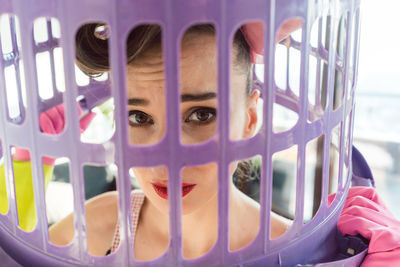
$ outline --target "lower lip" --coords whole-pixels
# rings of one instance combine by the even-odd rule
[[[153,188],[157,194],[161,197],[165,199],[168,199],[168,193],[167,186],[155,183],[152,183]],[[184,197],[191,192],[196,185],[194,184],[182,184],[182,197]]]

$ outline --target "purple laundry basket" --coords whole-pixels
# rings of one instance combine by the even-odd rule
[[[0,0],[0,15],[10,14],[9,20],[13,50],[8,53],[1,52],[0,67],[0,158],[4,158],[9,209],[7,215],[0,214],[0,244],[4,251],[20,264],[27,266],[252,266],[358,266],[367,251],[358,239],[341,237],[336,226],[352,177],[351,155],[355,83],[358,57],[359,0],[278,0],[67,0]],[[126,79],[125,40],[130,29],[142,23],[159,23],[164,33],[163,47],[166,63],[167,132],[161,142],[151,146],[133,146],[129,143],[126,106]],[[178,47],[181,34],[190,25],[197,23],[212,23],[216,26],[218,39],[218,121],[217,138],[198,145],[181,145],[179,138],[179,106]],[[243,23],[256,20],[264,23],[264,83],[255,77],[254,85],[260,88],[263,101],[263,125],[255,137],[235,142],[229,139],[229,78],[230,39],[234,31]],[[169,191],[170,244],[166,252],[158,259],[148,262],[135,260],[132,239],[130,211],[131,183],[127,173],[132,166],[148,167],[166,165],[169,173],[168,187]],[[218,222],[218,239],[214,247],[204,256],[194,259],[184,259],[182,255],[181,189],[180,170],[187,165],[201,165],[210,162],[218,162]],[[119,219],[121,243],[116,253],[103,257],[89,255],[86,238],[84,206],[83,174],[81,168],[83,162],[101,165],[113,163],[118,169],[117,189],[119,194]],[[228,230],[228,166],[231,161],[262,155],[260,197],[260,232],[249,246],[237,251],[229,251]],[[70,161],[71,182],[74,188],[75,236],[71,244],[64,247],[57,247],[49,242],[46,217],[43,167],[40,160],[44,155],[54,157],[67,157]],[[304,224],[305,165],[304,161],[306,144],[322,135],[330,141],[333,129],[340,125],[340,143],[339,178],[337,196],[331,206],[327,205],[329,168],[324,168],[321,205],[313,220]],[[292,227],[281,238],[270,240],[270,217],[272,188],[273,154],[294,146],[298,147],[296,210]],[[83,24],[99,20],[109,25],[110,63],[112,71],[109,79],[105,81],[91,80],[88,86],[78,86],[74,74],[75,51],[73,46],[77,29]],[[11,163],[10,146],[26,147],[31,151],[34,193],[38,222],[32,233],[19,229]],[[301,42],[288,38],[284,44],[301,52],[299,94],[295,94],[288,84],[284,89],[276,85],[274,75],[275,36],[281,23],[292,16],[303,19]],[[83,143],[79,136],[78,113],[74,104],[78,99],[82,108],[88,111],[111,97],[115,100],[115,132],[110,140],[102,144]],[[66,92],[61,92],[54,87],[52,98],[44,100],[39,97],[35,58],[38,52],[51,51],[55,47],[63,47]],[[311,26],[323,16],[329,16],[335,23],[346,14],[344,54],[339,55],[336,50],[338,27],[329,27],[326,34],[330,36],[329,45],[323,45],[320,37],[316,47],[309,45]],[[321,114],[321,97],[317,96],[314,105],[309,105],[309,54],[327,66],[327,91],[325,107]],[[38,114],[61,103],[65,102],[67,124],[61,135],[51,136],[39,132]],[[17,83],[18,97],[18,114],[11,117],[6,92],[6,67],[15,66],[15,76],[20,77],[19,63],[22,57],[24,64],[27,104],[23,105],[21,82]],[[298,121],[291,129],[277,134],[272,128],[274,102],[278,103],[298,114]],[[58,39],[50,29],[47,41],[38,44],[33,38],[33,22],[40,17],[58,19],[63,37]],[[339,96],[340,104],[334,107],[336,77],[335,73],[341,73],[343,89]],[[20,41],[15,33],[15,21],[12,14],[19,18]],[[330,142],[324,142],[324,154],[329,155]],[[329,157],[323,157],[323,166],[329,166]],[[346,254],[348,247],[353,248],[354,256]],[[347,172],[342,172],[344,165],[348,166]],[[48,19],[48,29],[53,25]],[[347,124],[349,133],[344,133]]]

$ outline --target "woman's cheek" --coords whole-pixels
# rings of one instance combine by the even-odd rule
[[[154,139],[152,133],[149,132],[143,129],[136,129],[133,127],[131,127],[129,135],[130,143],[133,145],[151,145],[157,143],[157,141],[156,140],[152,140]]]
[[[202,143],[207,141],[215,135],[216,127],[216,120],[208,125],[204,126],[189,126],[183,125],[182,128],[182,135],[181,140],[182,144],[186,145],[190,145]]]
[[[138,171],[138,170],[134,168],[133,170],[134,176],[142,189],[145,185],[145,181],[144,177],[146,177],[145,172],[141,171]]]
[[[235,161],[231,163],[230,162],[229,169],[229,177],[232,177],[238,165],[238,163],[239,162]]]

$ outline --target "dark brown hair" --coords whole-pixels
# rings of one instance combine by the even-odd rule
[[[94,34],[97,27],[105,24],[93,23],[82,26],[78,31],[76,35],[76,53],[77,65],[83,72],[89,76],[94,77],[98,76],[105,72],[109,71],[109,61],[108,40],[105,38],[99,38]],[[159,25],[153,25],[148,24],[141,25],[133,29],[130,33],[127,40],[127,50],[126,52],[128,64],[132,62],[146,51],[149,47],[157,46],[161,49],[162,36],[161,29]],[[233,39],[234,48],[236,48],[236,62],[233,63],[235,67],[239,67],[247,74],[246,89],[246,94],[250,96],[252,85],[252,66],[250,56],[250,48],[241,31],[237,30]],[[248,181],[253,180],[251,177],[251,161],[243,161],[239,163],[234,175],[234,182],[240,190],[246,193],[246,185]],[[211,24],[202,24],[190,27],[185,33],[193,32],[198,33],[215,34],[215,27]]]

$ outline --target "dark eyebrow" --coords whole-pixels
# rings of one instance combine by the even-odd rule
[[[196,101],[202,101],[210,99],[216,98],[216,93],[212,92],[208,92],[210,93],[199,94],[193,95],[195,94],[185,94],[181,95],[181,102]]]
[[[130,98],[129,100],[128,98],[128,105],[144,106],[149,105],[149,101],[145,99],[134,98]]]
[[[181,102],[198,101],[202,101],[210,99],[216,98],[216,93],[212,92],[208,92],[210,93],[198,94],[185,94],[181,95]],[[143,106],[149,105],[149,100],[145,99],[135,98],[132,98],[128,99],[128,105]]]

